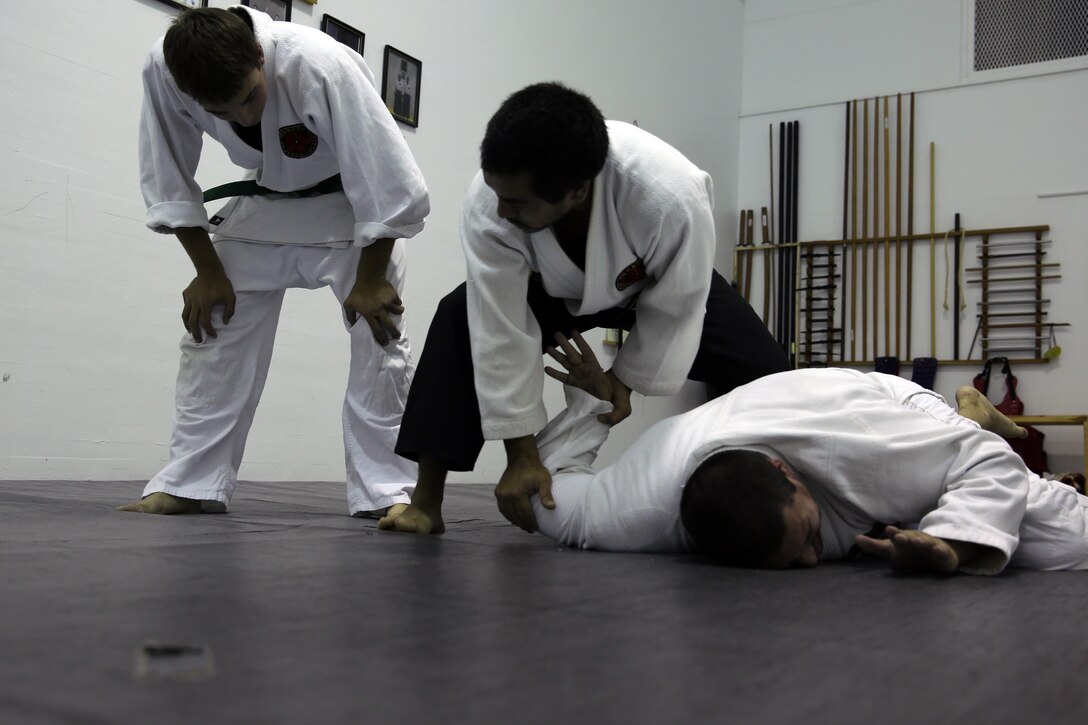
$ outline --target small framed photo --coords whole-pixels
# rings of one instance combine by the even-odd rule
[[[290,21],[292,5],[291,0],[241,0],[241,4],[266,13],[274,20],[283,21]]]
[[[167,5],[180,9],[188,9],[206,7],[208,6],[208,0],[158,0]]]
[[[365,34],[359,30],[327,14],[323,14],[321,24],[321,31],[327,34],[356,51],[359,55],[363,54]]]
[[[422,62],[390,46],[385,45],[382,90],[382,97],[391,113],[397,120],[413,127],[418,127]]]

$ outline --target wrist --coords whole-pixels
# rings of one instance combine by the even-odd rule
[[[541,466],[539,453],[534,436],[524,436],[518,438],[503,440],[507,455],[507,467],[509,468],[520,465]]]

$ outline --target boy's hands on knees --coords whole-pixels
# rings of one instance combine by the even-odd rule
[[[343,305],[349,324],[354,325],[360,316],[365,319],[379,345],[385,346],[390,340],[400,338],[401,334],[393,318],[405,312],[401,300],[392,284],[383,277],[372,279],[361,279],[356,282]]]
[[[200,272],[182,293],[183,303],[182,319],[186,330],[197,343],[203,342],[203,333],[212,338],[217,338],[217,333],[211,322],[212,309],[217,306],[224,306],[223,325],[227,324],[234,313],[236,299],[232,284],[221,268],[217,270]]]
[[[954,573],[962,563],[956,544],[960,542],[950,542],[916,530],[904,530],[889,525],[885,530],[888,539],[876,539],[859,534],[855,540],[859,548],[867,553],[879,556],[889,561],[894,568],[909,572],[928,572],[946,574]]]

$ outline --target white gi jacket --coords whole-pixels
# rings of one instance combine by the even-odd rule
[[[697,353],[709,290],[715,245],[711,179],[671,146],[633,125],[608,121],[609,151],[604,167],[595,179],[584,273],[563,252],[550,228],[530,235],[498,217],[496,194],[484,184],[482,172],[472,181],[462,213],[461,236],[466,259],[467,295],[473,361],[484,439],[504,439],[533,434],[548,422],[542,397],[543,375],[540,329],[527,304],[526,291],[530,273],[539,272],[548,295],[565,300],[572,315],[586,315],[629,304],[638,295],[637,322],[614,361],[613,370],[631,388],[646,395],[672,395],[681,388]]]
[[[357,53],[318,30],[292,23],[272,21],[265,13],[237,7],[249,15],[264,55],[264,71],[268,84],[268,96],[261,124],[263,152],[248,145],[232,130],[230,123],[208,113],[193,98],[179,91],[164,62],[161,37],[151,49],[143,70],[145,96],[140,128],[141,188],[148,207],[147,226],[164,234],[180,227],[199,227],[212,231],[195,175],[205,133],[224,145],[232,161],[267,188],[287,192],[306,189],[340,172],[345,191],[311,199],[248,197],[253,208],[241,212],[262,215],[257,239],[252,232],[223,235],[248,241],[321,244],[347,240],[364,247],[381,238],[410,238],[421,230],[430,207],[426,185],[404,139],[376,89],[371,71]]]
[[[821,510],[822,559],[842,559],[853,545],[856,534],[869,532],[875,523],[900,524],[935,536],[989,546],[989,555],[965,572],[990,574],[1002,571],[1017,548],[1021,534],[1032,539],[1014,564],[1037,568],[1085,568],[1088,564],[1088,500],[1069,487],[1032,475],[1004,440],[957,415],[939,396],[899,377],[841,369],[812,369],[765,376],[689,412],[664,420],[647,430],[616,463],[598,472],[589,467],[608,430],[595,416],[612,406],[568,387],[569,407],[537,436],[545,466],[554,471],[553,492],[558,507],[553,512],[533,503],[541,532],[568,545],[602,550],[674,552],[693,548],[680,522],[680,500],[685,482],[706,457],[728,447],[756,449],[787,461],[806,484]]]

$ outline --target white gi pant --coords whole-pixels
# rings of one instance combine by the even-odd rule
[[[222,324],[222,307],[213,312],[213,324],[219,336],[197,344],[187,332],[181,339],[181,359],[176,388],[176,408],[168,463],[145,487],[143,496],[159,491],[185,498],[202,500],[206,511],[223,511],[231,499],[251,423],[266,379],[285,289],[329,287],[341,305],[355,284],[360,248],[253,243],[217,239],[214,245],[236,294],[236,310],[228,325]],[[373,510],[409,500],[417,477],[417,465],[393,453],[414,367],[402,322],[402,337],[379,347],[367,322],[360,317],[348,330],[350,337],[350,371],[342,412],[349,514]],[[399,294],[403,289],[406,261],[403,240],[396,241],[386,275]]]
[[[1080,494],[1071,486],[1043,478],[1029,471],[1029,485],[1026,510],[1019,527],[1019,543],[1009,562],[1009,566],[1039,570],[1088,570],[1088,497]],[[945,403],[942,397],[930,391],[918,392],[902,386],[904,402],[926,412],[941,421],[978,428],[978,424],[961,416]]]

